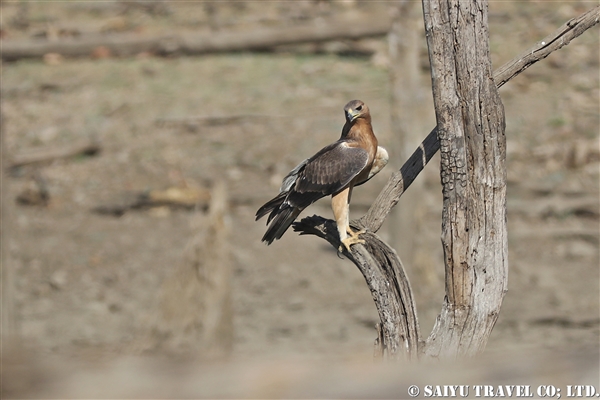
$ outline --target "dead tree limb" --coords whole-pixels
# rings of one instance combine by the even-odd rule
[[[367,277],[371,275],[371,271],[391,270],[389,264],[385,266],[375,264],[365,265],[352,256],[358,252],[367,252],[376,236],[374,233],[380,229],[387,215],[398,202],[401,196],[439,149],[440,145],[437,128],[433,129],[398,172],[394,173],[365,216],[351,223],[353,227],[367,230],[369,234],[364,236],[366,244],[353,246],[350,258],[364,275],[374,298],[382,323],[378,325],[378,342],[385,341],[376,345],[376,352],[382,349],[387,357],[396,358],[400,356],[390,352],[395,348],[409,355],[414,345],[419,346],[418,355],[421,350],[416,310],[414,306],[408,281],[399,260],[397,264],[401,272],[395,277],[402,282],[390,281],[385,285],[372,285]],[[542,41],[544,45],[537,44],[498,69],[492,76],[497,89],[536,62],[546,57],[552,52],[559,49],[599,22],[600,16],[600,7],[596,7],[583,14],[570,20]],[[409,293],[407,297],[389,304],[413,304],[413,306],[404,309],[412,314],[404,318],[397,315],[392,319],[404,325],[397,329],[389,327],[387,334],[383,316],[394,314],[395,307],[388,307],[386,301],[377,300],[386,297],[377,290],[387,287],[406,287]],[[339,241],[332,226],[333,221],[317,217],[310,217],[294,224],[294,229],[302,234],[312,234],[327,239],[337,250]],[[393,337],[394,332],[411,332],[408,321],[415,321],[416,336],[404,337],[409,344],[406,348],[396,347],[396,343],[404,343],[400,337]],[[524,54],[534,54],[534,57],[527,57],[525,63],[522,62]],[[361,260],[369,260],[366,256]]]
[[[327,23],[255,30],[251,32],[214,32],[210,33],[154,36],[143,36],[135,34],[105,35],[91,36],[75,39],[53,41],[39,40],[2,40],[2,49],[1,56],[3,61],[12,61],[24,58],[39,58],[48,53],[56,53],[70,57],[87,57],[97,48],[101,46],[108,48],[111,54],[119,56],[129,56],[145,52],[149,52],[164,55],[174,54],[195,55],[224,52],[269,50],[278,46],[308,43],[317,43],[338,40],[351,40],[386,35],[389,30],[390,22],[388,16],[380,16],[372,16],[361,21],[332,20]]]
[[[568,21],[555,31],[530,48],[526,50],[510,61],[506,63],[496,70],[494,74],[494,81],[498,89],[515,76],[519,74],[533,64],[545,58],[550,54],[555,51],[570,43],[571,40],[577,37],[590,28],[600,22],[600,5]]]

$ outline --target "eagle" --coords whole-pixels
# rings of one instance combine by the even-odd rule
[[[339,251],[343,251],[342,244],[349,252],[351,245],[365,242],[358,237],[365,231],[353,231],[349,225],[349,205],[353,188],[366,182],[381,170],[387,164],[389,157],[387,151],[379,145],[372,128],[370,111],[366,104],[359,100],[352,100],[344,106],[345,122],[339,140],[323,148],[313,156],[301,162],[284,178],[278,195],[260,207],[256,214],[256,221],[269,214],[267,221],[268,228],[261,241],[269,244],[281,238],[302,211],[316,201],[326,196],[332,195],[332,209],[340,239]]]

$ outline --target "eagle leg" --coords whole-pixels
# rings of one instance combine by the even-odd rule
[[[349,225],[349,198],[351,191],[351,187],[348,187],[340,192],[332,196],[332,208],[336,221],[341,243],[338,249],[338,252],[342,253],[344,246],[349,253],[351,245],[359,243],[365,243],[365,241],[359,238],[359,235],[366,231],[353,231]]]

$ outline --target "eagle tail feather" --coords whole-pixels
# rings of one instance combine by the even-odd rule
[[[275,215],[273,215],[283,203],[288,193],[289,192],[281,192],[280,194],[271,200],[266,203],[257,211],[256,216],[256,221],[268,214],[271,213],[271,215],[268,220],[267,225]]]
[[[262,239],[262,241],[267,243],[269,245],[275,240],[280,239],[290,226],[295,220],[302,210],[303,209],[288,206],[288,207],[279,210],[275,210],[269,218],[273,220]]]

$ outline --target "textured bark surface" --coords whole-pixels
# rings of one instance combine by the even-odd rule
[[[441,177],[443,186],[442,243],[444,252],[446,293],[442,309],[426,345],[426,354],[433,357],[473,355],[483,350],[498,316],[504,295],[507,289],[508,267],[506,216],[506,149],[504,113],[503,106],[493,79],[488,39],[487,2],[482,0],[464,1],[424,0],[424,19],[430,58],[434,100],[441,156]]]

